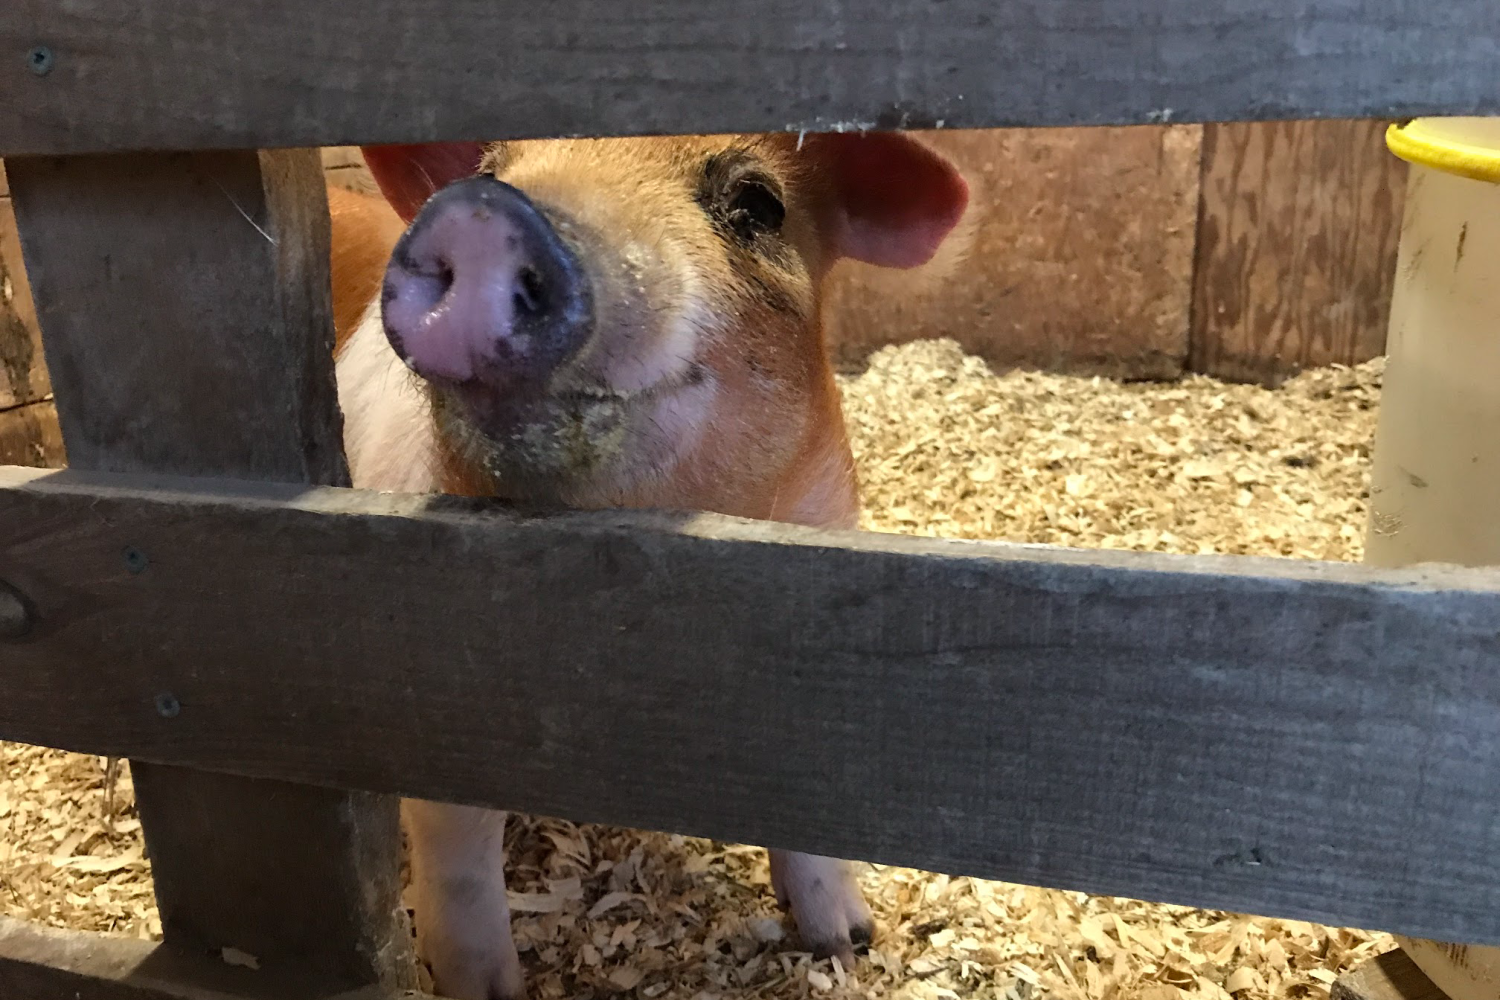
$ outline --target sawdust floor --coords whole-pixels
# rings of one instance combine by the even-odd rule
[[[863,879],[880,923],[873,952],[848,971],[800,952],[776,913],[763,852],[732,845],[514,817],[510,868],[517,936],[536,997],[767,998],[866,996],[918,1000],[1062,998],[1325,998],[1336,974],[1391,946],[1384,935],[891,869],[871,869]],[[880,352],[862,375],[841,378],[864,483],[869,526],[881,530],[1175,552],[1247,553],[1358,560],[1381,364],[1307,373],[1276,392],[1194,378],[1177,384],[1131,384],[1023,373],[997,377],[949,342],[925,342]],[[110,785],[102,760],[0,743],[0,912],[57,925],[151,937],[160,934],[127,773]]]

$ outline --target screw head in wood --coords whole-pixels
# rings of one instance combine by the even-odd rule
[[[149,560],[145,553],[133,547],[128,547],[122,552],[126,568],[131,574],[138,575],[146,570],[149,565]]]
[[[33,613],[27,601],[16,591],[7,584],[0,582],[0,640],[13,640],[23,638],[30,630],[33,623]]]
[[[39,76],[45,76],[51,71],[55,63],[55,57],[53,51],[45,45],[38,45],[29,50],[26,56],[28,66],[33,74]]]
[[[163,718],[174,718],[180,713],[181,707],[179,700],[169,692],[164,692],[157,695],[153,701],[157,712]]]

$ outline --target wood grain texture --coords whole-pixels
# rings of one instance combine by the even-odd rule
[[[264,971],[233,967],[220,960],[193,958],[149,942],[93,933],[47,928],[0,915],[0,996],[10,1000],[215,1000],[429,1000],[421,994],[377,987],[348,991],[307,979],[283,978]]]
[[[1190,360],[1192,370],[1230,379],[1274,383],[1305,367],[1362,362],[1383,353],[1405,189],[1405,164],[1385,150],[1383,122],[1242,123],[1209,126],[1204,129],[1202,199],[1196,266]]]
[[[286,482],[348,483],[331,365],[332,327],[328,279],[329,227],[321,171],[311,150],[272,153],[170,154],[10,160],[8,166],[22,242],[71,464],[82,468],[193,474],[207,471]]]
[[[258,957],[262,966],[290,979],[300,977],[345,988],[370,981],[413,986],[415,973],[404,912],[400,907],[398,802],[387,796],[225,775],[132,760],[132,778],[152,860],[152,875],[166,940],[190,952],[216,954],[226,945]]]
[[[0,464],[48,468],[57,468],[66,464],[65,450],[54,404],[48,400],[0,410]]]
[[[380,194],[358,146],[323,147],[320,152],[326,180],[329,185],[343,188],[364,194]]]
[[[65,465],[65,454],[48,376],[42,346],[3,166],[0,164],[0,464],[51,467]]]
[[[949,336],[993,364],[1126,377],[1173,377],[1181,373],[1187,350],[1199,168],[1198,126],[925,133],[922,138],[957,163],[972,187],[973,242],[966,257],[942,274],[894,271],[845,261],[832,274],[825,313],[827,342],[837,364],[857,364],[874,348],[926,337]]]
[[[1403,950],[1398,948],[1374,958],[1336,980],[1331,989],[1331,1000],[1450,1000],[1447,996],[1431,981]]]
[[[1500,841],[1500,802],[1487,791],[1500,759],[1500,576],[1480,570],[1397,570],[1240,557],[1174,557],[817,531],[698,515],[610,512],[521,519],[480,502],[203,481],[170,483],[6,469],[0,477],[0,577],[32,602],[35,627],[0,656],[0,737],[274,778],[424,796],[1022,882],[1477,942],[1500,942],[1500,913],[1490,880]],[[156,708],[164,695],[181,710],[167,718]]]
[[[656,0],[627,4],[555,0],[544,9],[510,0],[367,0],[360,2],[185,0],[10,0],[0,12],[0,155],[206,148],[238,148],[579,135],[819,130],[847,127],[984,127],[1496,113],[1500,106],[1492,69],[1500,59],[1500,9],[1490,0],[1315,0],[1246,10],[1241,0],[942,0]],[[51,71],[37,76],[26,58],[40,44],[51,49]]]
[[[275,153],[164,154],[9,161],[10,181],[71,467],[250,477],[294,483],[347,484],[334,387],[326,198],[318,156],[313,150]],[[206,774],[140,761],[133,770],[166,941],[181,952],[213,955],[230,946],[256,956],[268,972],[316,976],[345,988],[372,983],[405,985],[414,973],[398,882],[399,822],[395,799]],[[40,527],[23,519],[12,523],[25,534]]]
[[[46,399],[51,392],[27,275],[22,258],[12,205],[8,197],[0,196],[0,410]]]

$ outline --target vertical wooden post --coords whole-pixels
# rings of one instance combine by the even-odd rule
[[[99,470],[167,473],[334,485],[348,484],[333,374],[326,199],[316,151],[241,152],[12,159],[7,164],[22,243],[71,466]],[[414,971],[399,901],[397,802],[388,798],[136,763],[133,770],[167,942],[179,948],[216,953],[227,947],[254,956],[266,970],[295,968],[337,984],[405,984]],[[141,699],[159,726],[190,716],[196,706],[168,690],[142,690]],[[146,582],[174,571],[146,551],[121,554]]]

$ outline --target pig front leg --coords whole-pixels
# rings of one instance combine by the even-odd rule
[[[804,946],[820,957],[836,955],[847,969],[853,965],[855,947],[869,945],[873,932],[873,918],[850,864],[839,859],[773,849],[769,851],[772,883],[779,902],[793,917]]]
[[[417,800],[404,800],[403,807],[411,849],[413,902],[418,954],[431,966],[436,992],[454,1000],[524,1000],[525,988],[521,966],[512,936],[504,876],[503,836],[506,813],[489,810]]]

